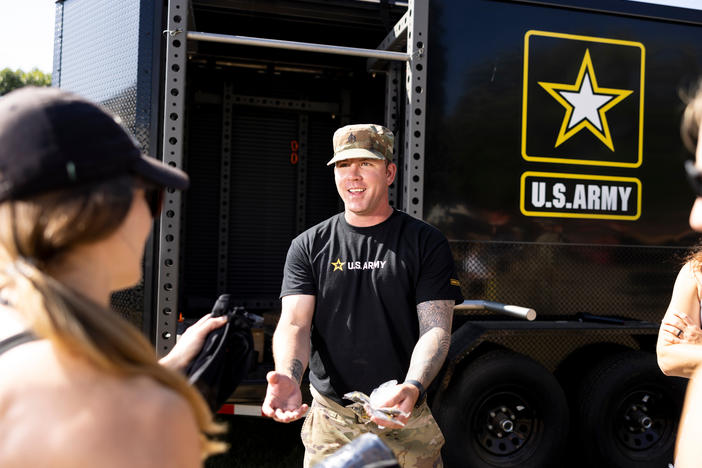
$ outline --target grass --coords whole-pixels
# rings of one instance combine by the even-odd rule
[[[228,423],[229,429],[226,440],[231,446],[227,453],[209,458],[205,464],[205,468],[276,468],[301,467],[304,455],[304,448],[300,439],[302,420],[287,424],[278,423],[266,418],[241,416],[231,417],[218,416],[218,419]]]

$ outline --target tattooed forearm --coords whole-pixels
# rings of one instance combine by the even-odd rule
[[[276,371],[289,376],[293,380],[300,384],[310,356],[311,330],[311,323],[314,312],[315,302],[315,296],[303,295],[290,295],[282,298],[282,306],[281,315],[272,340],[272,348]]]
[[[300,385],[302,377],[304,367],[301,361],[297,359],[293,359],[290,365],[289,370],[294,380]]]
[[[450,334],[453,310],[453,301],[429,301],[421,303],[417,307],[419,322],[419,329],[420,337],[413,351],[407,378],[420,381],[423,385],[428,386],[437,374],[443,363],[448,352],[450,341]]]
[[[447,332],[440,337],[439,346],[434,356],[433,357],[432,362],[440,358],[441,358],[442,363],[448,352],[450,344],[450,336]]]
[[[450,336],[444,331],[439,329],[435,329],[423,335],[416,344],[412,356],[410,366],[407,375],[407,379],[412,379],[420,381],[426,388],[438,373],[444,361],[447,354],[450,342]]]

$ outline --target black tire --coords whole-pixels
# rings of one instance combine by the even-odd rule
[[[654,355],[649,353],[628,351],[608,357],[591,369],[584,377],[574,405],[577,433],[575,443],[580,447],[588,466],[604,466],[620,468],[640,468],[668,466],[672,461],[677,427],[684,397],[685,379],[666,377],[659,369]]]
[[[540,364],[525,356],[504,350],[495,350],[474,359],[452,383],[433,411],[447,441],[442,453],[447,468],[487,468],[502,467],[539,468],[559,465],[559,458],[568,434],[569,414],[565,396],[556,379]],[[507,429],[513,429],[508,433],[499,429]],[[505,421],[512,421],[505,427]]]

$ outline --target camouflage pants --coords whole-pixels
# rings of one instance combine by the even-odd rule
[[[440,451],[444,443],[444,438],[426,403],[414,409],[408,423],[402,429],[380,429],[374,422],[362,422],[359,414],[364,410],[359,406],[355,408],[344,407],[331,400],[320,395],[315,389],[310,388],[314,399],[302,427],[301,436],[305,448],[304,467],[310,468],[362,434],[368,432],[375,433],[394,453],[400,465],[404,468],[443,468]]]

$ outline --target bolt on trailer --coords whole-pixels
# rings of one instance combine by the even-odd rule
[[[143,286],[114,296],[114,306],[146,332],[162,354],[174,345],[181,317],[186,323],[208,312],[219,293],[230,293],[240,305],[264,316],[264,327],[254,331],[258,362],[222,412],[259,415],[267,372],[273,366],[269,342],[280,308],[278,297],[286,249],[294,235],[342,210],[328,167],[333,130],[348,123],[378,122],[395,132],[398,177],[391,189],[391,204],[435,225],[449,238],[467,303],[456,308],[450,353],[443,370],[430,389],[431,405],[447,439],[443,454],[447,466],[663,466],[671,460],[684,383],[662,375],[655,362],[656,333],[684,254],[697,241],[686,222],[692,195],[682,182],[685,154],[678,131],[682,104],[678,94],[702,76],[701,11],[653,1],[376,0],[223,0],[105,1],[58,0],[53,83],[99,101],[119,115],[147,152],[189,172],[192,185],[186,193],[166,193],[165,208],[145,256]]]

